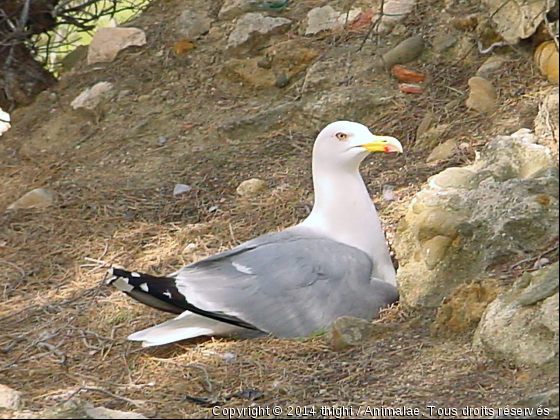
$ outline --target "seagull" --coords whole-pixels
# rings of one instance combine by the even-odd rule
[[[313,146],[312,166],[315,202],[309,216],[299,224],[282,231],[263,235],[233,248],[188,265],[165,277],[158,277],[116,268],[111,269],[112,277],[107,282],[136,300],[157,309],[178,315],[173,319],[130,335],[127,339],[142,342],[143,347],[160,345],[200,336],[219,336],[252,337],[266,335],[281,337],[305,337],[328,329],[337,318],[344,316],[372,319],[378,316],[380,309],[398,300],[395,271],[378,215],[359,172],[359,164],[370,152],[403,153],[402,144],[394,137],[373,135],[366,126],[355,122],[339,121],[327,125],[319,134]]]

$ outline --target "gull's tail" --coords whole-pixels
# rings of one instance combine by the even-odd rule
[[[141,341],[143,347],[157,346],[200,336],[226,336],[231,335],[246,329],[238,327],[209,318],[188,312],[184,312],[176,318],[162,323],[155,326],[129,335],[128,339],[132,341]]]
[[[128,338],[134,341],[143,341],[143,347],[165,344],[204,335],[230,335],[236,333],[243,335],[248,332],[259,332],[255,327],[237,318],[221,313],[215,313],[201,309],[188,302],[186,297],[178,289],[176,283],[177,279],[173,277],[159,277],[141,273],[127,271],[122,269],[112,268],[109,272],[114,276],[107,280],[107,284],[112,285],[134,299],[153,308],[180,315],[176,318],[139,332],[132,334]]]

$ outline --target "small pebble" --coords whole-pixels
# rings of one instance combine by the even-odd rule
[[[188,185],[184,184],[176,184],[173,191],[173,195],[176,196],[181,194],[186,193],[192,190],[192,187]]]
[[[393,189],[394,191],[394,186],[390,185],[383,185],[383,189],[382,194],[385,201],[391,202],[396,200],[395,193],[394,195]]]
[[[289,79],[287,75],[283,72],[276,77],[275,85],[280,88],[286,87],[289,83]]]
[[[540,258],[540,259],[536,261],[533,268],[538,270],[542,268],[550,263],[550,260],[547,258]]]
[[[272,59],[270,56],[266,55],[257,62],[258,67],[265,69],[271,69],[272,65]]]

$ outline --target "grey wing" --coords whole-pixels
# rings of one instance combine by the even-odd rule
[[[336,318],[347,315],[370,319],[376,317],[380,308],[397,300],[398,294],[394,286],[379,280],[371,280],[373,264],[369,256],[360,250],[325,238],[307,237],[281,232],[263,236],[224,253],[203,260],[182,269],[176,275],[178,288],[190,303],[204,310],[220,313],[242,320],[265,332],[280,336],[305,336],[329,327]]]

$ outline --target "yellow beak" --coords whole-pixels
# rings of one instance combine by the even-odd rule
[[[403,149],[402,145],[396,138],[388,136],[374,136],[374,141],[359,146],[365,148],[369,152],[374,152],[397,153],[402,153]]]

